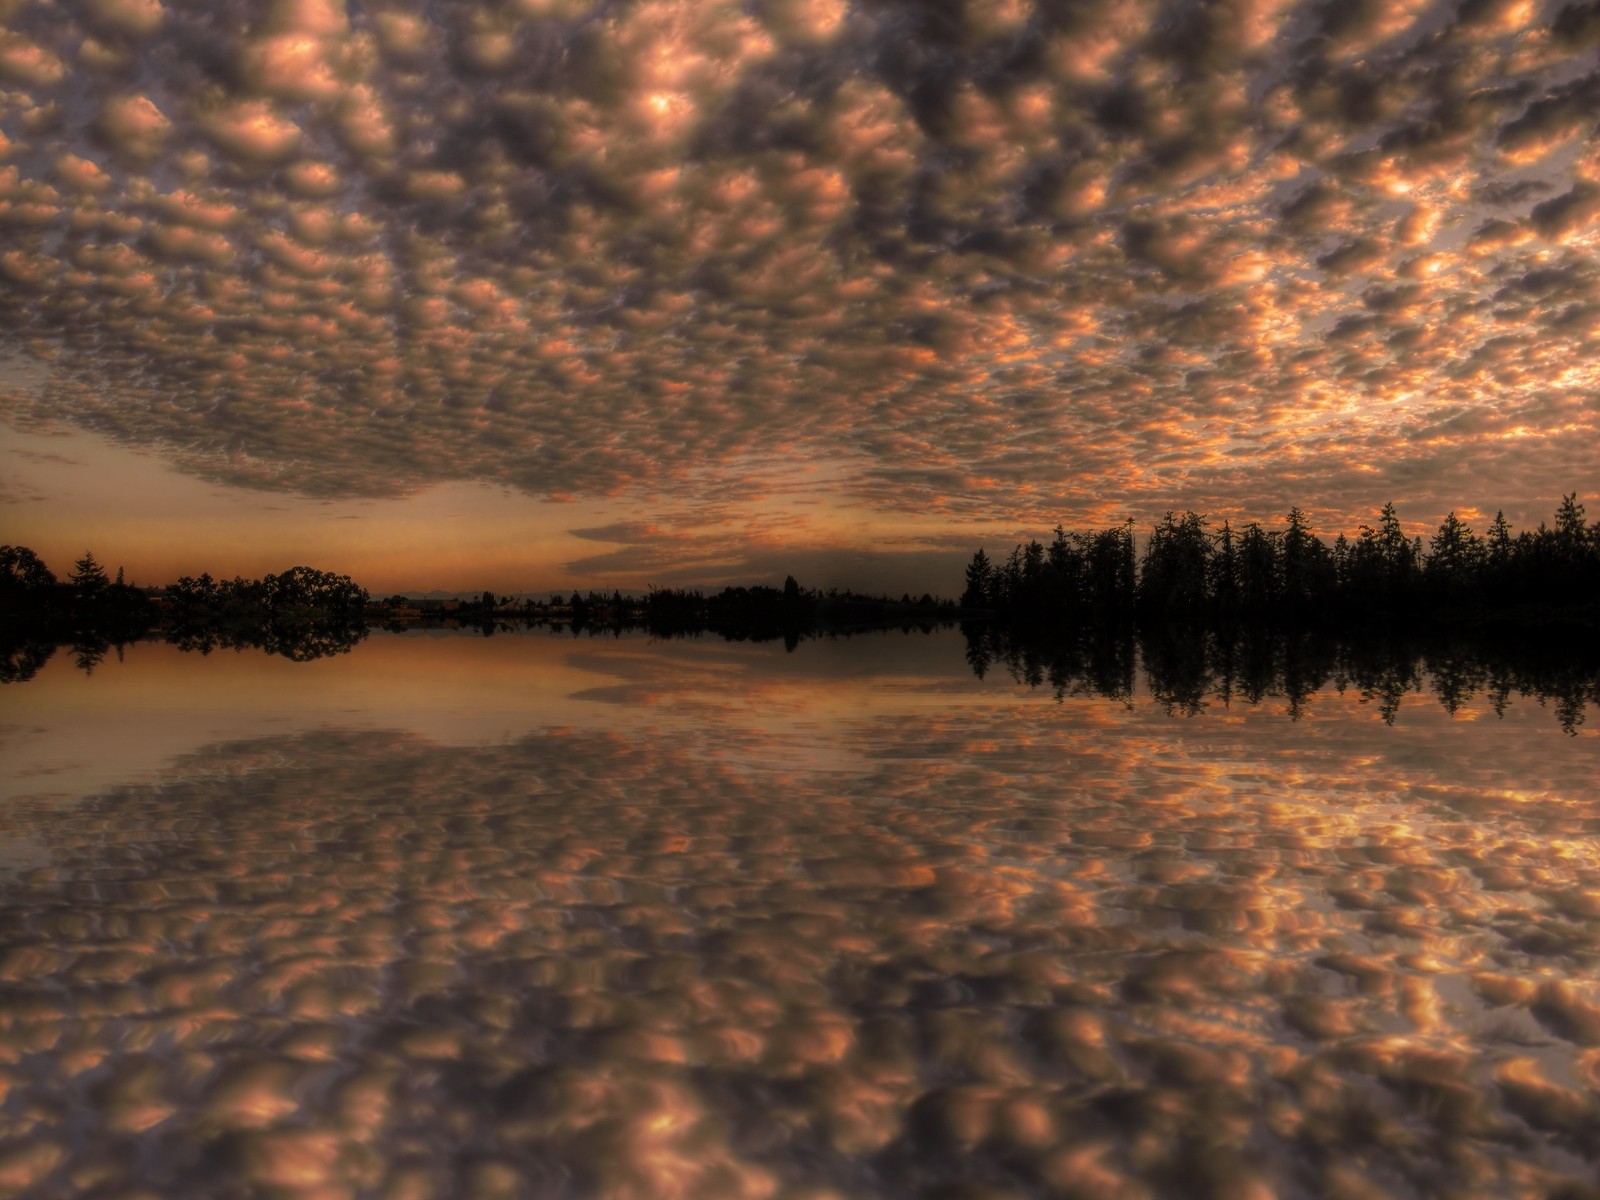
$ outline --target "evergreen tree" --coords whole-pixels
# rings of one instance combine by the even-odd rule
[[[1462,600],[1475,584],[1484,557],[1482,544],[1473,531],[1451,511],[1447,515],[1430,542],[1430,552],[1425,563],[1424,574],[1428,581],[1430,590],[1437,603]]]
[[[1005,607],[1010,607],[1018,603],[1022,595],[1023,563],[1023,547],[1019,544],[1014,546],[1005,563],[998,571],[998,576],[993,589],[996,603]]]
[[[993,572],[992,563],[981,546],[974,555],[966,570],[966,586],[960,601],[961,607],[980,608],[988,606],[992,601],[992,581]]]
[[[1380,521],[1377,532],[1380,552],[1387,567],[1395,573],[1403,572],[1409,564],[1410,541],[1403,532],[1394,503],[1387,501],[1380,513]]]
[[[1368,593],[1367,600],[1388,607],[1406,602],[1412,591],[1420,560],[1420,538],[1416,544],[1403,532],[1394,503],[1389,502],[1381,509],[1379,523],[1375,530],[1362,525],[1360,546],[1362,589]]]
[[[84,556],[75,562],[71,582],[81,593],[88,594],[96,593],[107,586],[109,582],[105,570],[89,551]]]
[[[1287,514],[1287,527],[1281,537],[1281,602],[1294,612],[1304,613],[1328,598],[1337,586],[1337,571],[1332,552],[1314,533],[1302,510],[1295,505]]]
[[[1278,536],[1264,530],[1258,522],[1248,523],[1239,536],[1239,591],[1242,610],[1260,615],[1268,613],[1274,606],[1280,593],[1279,581]]]
[[[1045,548],[1036,540],[1031,539],[1023,549],[1017,601],[1024,612],[1037,617],[1046,608],[1046,591]]]
[[[1154,527],[1145,555],[1139,583],[1139,603],[1144,611],[1194,618],[1203,615],[1206,607],[1208,570],[1211,546],[1204,519],[1189,511],[1179,518],[1169,511],[1161,524]]]
[[[1237,614],[1239,604],[1239,567],[1235,536],[1231,528],[1231,522],[1225,519],[1224,524],[1216,539],[1215,551],[1210,560],[1210,577],[1208,581],[1208,593],[1217,612],[1227,615]]]
[[[1570,563],[1574,563],[1583,557],[1587,538],[1584,506],[1578,502],[1576,493],[1564,496],[1556,516],[1555,536],[1561,557]]]
[[[1349,585],[1351,562],[1351,545],[1345,534],[1341,533],[1336,537],[1332,552],[1335,588],[1342,593]]]
[[[1059,524],[1054,528],[1052,541],[1046,552],[1047,589],[1051,602],[1059,609],[1076,609],[1082,602],[1083,551],[1081,535],[1068,535]]]
[[[1502,510],[1497,512],[1486,539],[1486,548],[1490,564],[1496,567],[1501,567],[1509,564],[1512,551],[1512,539],[1509,527]]]

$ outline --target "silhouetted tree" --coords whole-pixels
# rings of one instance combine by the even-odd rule
[[[1236,616],[1240,602],[1239,562],[1235,536],[1229,521],[1225,520],[1222,529],[1216,536],[1215,550],[1210,560],[1207,587],[1216,612],[1225,616]]]
[[[346,618],[362,615],[369,599],[368,593],[348,577],[303,566],[295,566],[278,575],[267,574],[257,585],[249,581],[235,580],[235,589],[241,597],[260,600],[270,610],[281,618],[298,613]]]
[[[1206,613],[1211,545],[1204,518],[1186,511],[1181,518],[1169,511],[1162,522],[1154,527],[1144,557],[1138,588],[1138,599],[1141,610],[1147,613],[1163,613],[1169,616],[1198,617]]]
[[[30,594],[40,594],[54,587],[58,581],[34,551],[24,546],[2,545],[0,549],[0,597],[18,597]]]
[[[1019,608],[1022,597],[1023,563],[1022,545],[1014,546],[1007,559],[997,570],[991,586],[992,601],[1009,609]]]
[[[981,546],[974,555],[966,570],[966,586],[960,599],[960,606],[970,608],[982,608],[988,606],[992,599],[992,582],[993,570],[991,562]]]
[[[1380,515],[1380,523],[1377,532],[1377,546],[1386,575],[1388,600],[1402,600],[1408,593],[1418,566],[1418,555],[1412,542],[1403,532],[1394,503],[1385,503]]]
[[[1303,614],[1309,610],[1330,591],[1336,576],[1332,553],[1314,534],[1301,509],[1292,506],[1286,517],[1287,525],[1281,539],[1281,576],[1279,601],[1290,613]]]
[[[1424,576],[1431,598],[1438,603],[1458,602],[1469,599],[1475,595],[1485,556],[1483,545],[1469,526],[1460,520],[1452,509],[1430,541],[1430,551],[1424,565]]]
[[[1279,536],[1262,528],[1259,523],[1252,521],[1239,534],[1238,565],[1240,607],[1244,612],[1257,616],[1265,616],[1272,611],[1280,593]]]
[[[1070,537],[1059,524],[1054,528],[1052,540],[1046,551],[1046,588],[1050,601],[1057,610],[1065,612],[1076,608],[1082,602],[1084,558],[1081,541],[1083,536],[1075,534]]]
[[[73,572],[70,578],[73,586],[82,594],[90,595],[109,585],[109,581],[104,569],[91,553],[86,551],[83,557],[75,562]]]
[[[1124,526],[1099,531],[1090,538],[1085,552],[1086,600],[1088,607],[1103,615],[1132,616],[1136,598],[1137,584],[1133,526],[1131,518]]]
[[[1512,540],[1509,525],[1501,509],[1491,524],[1486,540],[1486,549],[1491,562],[1502,561],[1509,561],[1512,549]]]
[[[1021,603],[1030,614],[1036,615],[1045,608],[1046,562],[1045,548],[1036,540],[1030,539],[1023,550],[1021,565]]]
[[[1564,495],[1556,515],[1556,539],[1563,556],[1575,562],[1583,556],[1586,547],[1585,510],[1575,493]]]

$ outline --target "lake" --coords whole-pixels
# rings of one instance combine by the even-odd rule
[[[33,679],[0,692],[0,1195],[115,1197],[511,1197],[616,1200],[1589,1195],[1600,1153],[1600,721],[1561,722],[1536,698],[1381,699],[1356,687],[1174,711],[1140,677],[1126,696],[1055,694],[994,670],[975,678],[959,632],[777,644],[498,634],[374,635],[348,655],[312,662],[137,643],[85,673],[61,650]]]

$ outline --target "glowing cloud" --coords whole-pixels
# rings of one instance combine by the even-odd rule
[[[1598,39],[1586,8],[1503,3],[1094,2],[1065,7],[1008,0],[939,5],[791,0],[604,5],[564,0],[430,10],[321,1],[70,0],[65,9],[12,5],[0,41],[1,318],[49,373],[42,389],[12,391],[0,410],[13,423],[59,422],[162,448],[188,469],[231,483],[341,496],[405,493],[444,480],[480,480],[547,496],[733,490],[797,455],[842,464],[836,486],[878,509],[1037,523],[1224,500],[1269,514],[1295,498],[1333,514],[1377,499],[1369,469],[1442,506],[1475,499],[1489,461],[1517,498],[1597,483],[1593,394],[1600,158],[1594,149]],[[1473,417],[1537,433],[1526,449],[1473,434]],[[1397,436],[1412,426],[1442,431],[1420,449]]]

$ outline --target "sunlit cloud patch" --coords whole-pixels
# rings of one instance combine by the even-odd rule
[[[1560,488],[1593,485],[1600,157],[1594,141],[1599,33],[1590,6],[1528,3],[906,3],[521,0],[507,5],[84,1],[9,5],[0,37],[0,312],[9,341],[49,365],[48,383],[4,399],[12,423],[61,422],[164,448],[183,468],[232,483],[332,496],[397,495],[443,480],[482,480],[548,496],[717,490],[800,456],[844,463],[839,491],[886,510],[1038,520],[1186,503],[1270,513],[1297,499],[1330,520],[1382,501],[1373,477],[1425,503],[1549,504]]]

